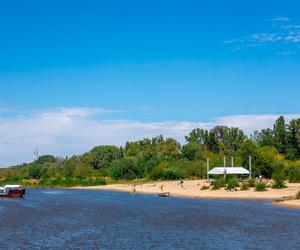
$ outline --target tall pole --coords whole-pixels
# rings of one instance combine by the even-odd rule
[[[209,181],[209,158],[207,158],[207,181]]]
[[[226,157],[224,155],[224,180],[226,177]]]
[[[252,179],[252,158],[253,157],[249,156],[249,169],[250,175],[250,179]]]
[[[231,167],[234,167],[234,159],[235,158],[231,157]]]

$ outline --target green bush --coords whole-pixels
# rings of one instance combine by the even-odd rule
[[[43,187],[53,187],[57,186],[62,187],[81,186],[91,186],[102,185],[106,185],[106,181],[102,178],[91,177],[85,178],[74,178],[70,177],[62,178],[58,177],[56,178],[44,178],[39,181],[38,186]]]
[[[300,167],[296,166],[291,167],[290,170],[289,168],[287,172],[288,172],[287,174],[289,182],[293,183],[297,183],[300,182]]]
[[[250,189],[250,186],[248,182],[243,182],[241,186],[241,190],[240,188],[241,191],[245,191]]]
[[[211,188],[209,186],[203,185],[201,188],[201,190],[209,190]]]
[[[230,179],[226,180],[226,190],[231,190],[236,188],[239,187],[239,183],[237,179],[234,177],[232,178],[228,178]]]
[[[224,178],[222,176],[221,178],[215,179],[212,183],[212,190],[217,190],[226,186],[226,182]]]
[[[142,178],[144,170],[140,164],[139,163],[137,158],[133,157],[126,157],[124,158],[118,159],[113,161],[111,165],[112,165],[111,170],[111,177],[116,180],[124,179],[131,180],[138,178]]]
[[[151,170],[150,175],[149,173],[149,178],[152,180],[156,180],[164,178],[162,177],[163,175],[163,170],[166,168],[170,167],[170,165],[166,163],[162,163],[160,164]]]
[[[300,191],[298,191],[296,195],[296,199],[300,199]]]
[[[249,186],[253,188],[254,187],[256,187],[256,180],[253,178],[251,178],[248,182]]]
[[[272,188],[275,189],[280,189],[287,188],[287,187],[284,182],[285,181],[279,181],[281,182],[276,181],[272,184]]]
[[[260,182],[257,182],[255,187],[255,191],[260,192],[267,191],[267,186],[266,182],[262,181],[258,181]]]
[[[169,168],[163,169],[162,174],[162,179],[169,180],[175,180],[182,179],[183,177],[183,175],[182,170],[176,167],[171,167]]]
[[[286,176],[283,170],[278,170],[280,171],[277,171],[272,174],[272,178],[274,182],[272,186],[273,189],[279,189],[286,188],[286,186],[284,182],[286,178]]]

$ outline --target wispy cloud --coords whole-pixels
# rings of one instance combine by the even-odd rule
[[[32,152],[35,147],[39,147],[41,154],[53,154],[59,156],[63,156],[76,154],[80,154],[88,150],[97,145],[111,144],[118,145],[124,145],[125,141],[136,140],[161,134],[167,137],[174,137],[182,143],[184,143],[184,136],[188,134],[191,130],[198,127],[203,128],[210,128],[216,125],[223,125],[239,127],[249,134],[256,130],[272,126],[279,114],[259,115],[243,115],[219,117],[212,121],[197,122],[181,121],[145,122],[133,120],[103,120],[92,116],[95,114],[108,112],[100,109],[88,108],[62,108],[57,112],[45,112],[35,116],[9,117],[4,117],[0,118],[0,166],[15,164],[32,160]],[[291,115],[285,115],[288,122],[290,119],[300,117],[300,113]]]
[[[49,110],[35,114],[45,119],[70,119],[78,117],[86,117],[95,115],[122,112],[122,111],[111,110],[107,109],[100,108],[80,107],[77,107],[73,108],[58,108],[51,110]]]
[[[278,18],[273,18],[272,21],[277,22],[289,22],[291,19],[288,17],[276,17]]]
[[[271,46],[276,44],[280,44],[289,48],[286,50],[290,51],[292,49],[298,50],[300,42],[300,25],[296,24],[291,24],[291,23],[282,25],[282,22],[289,22],[292,20],[287,17],[272,18],[273,25],[270,26],[267,31],[250,34],[249,35],[224,41],[223,44],[224,44],[235,50],[240,49],[253,47],[266,46],[268,45]],[[290,55],[295,53],[276,53],[279,55]]]

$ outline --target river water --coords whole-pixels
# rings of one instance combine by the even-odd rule
[[[0,199],[0,249],[300,249],[300,210],[273,206],[267,201],[216,200],[180,198],[161,198],[155,195],[132,195],[125,193],[102,191],[68,190],[54,190],[28,189],[25,199]]]

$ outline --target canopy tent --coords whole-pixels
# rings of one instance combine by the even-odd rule
[[[216,167],[208,171],[208,175],[226,175],[239,174],[244,175],[242,174],[248,175],[251,173],[246,169],[242,167]]]

